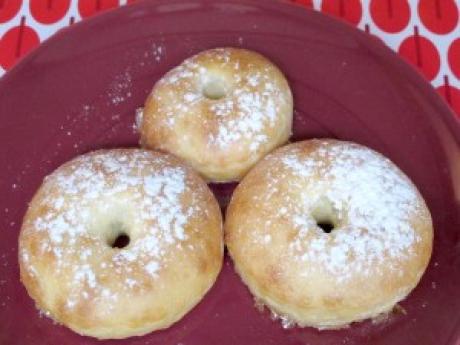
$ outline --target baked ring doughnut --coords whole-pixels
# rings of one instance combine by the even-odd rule
[[[80,156],[64,164],[47,177],[31,202],[23,222],[19,240],[19,259],[21,279],[38,308],[58,322],[81,334],[104,339],[134,336],[170,326],[196,305],[213,284],[221,268],[223,255],[223,239],[221,213],[214,196],[201,178],[188,167],[170,155],[138,149],[114,149],[97,151]]]
[[[268,155],[251,170],[236,189],[227,210],[225,226],[226,242],[236,270],[256,298],[285,320],[290,320],[301,326],[312,326],[318,328],[337,328],[389,311],[417,285],[428,264],[432,249],[433,230],[430,213],[422,197],[414,185],[390,160],[371,150],[357,144],[332,140],[310,140],[285,146]]]
[[[206,179],[213,182],[225,182],[238,180],[261,158],[273,149],[285,143],[291,134],[293,111],[293,99],[288,83],[278,68],[260,54],[248,50],[233,48],[219,48],[202,52],[186,60],[159,80],[146,100],[140,125],[141,143],[144,147],[158,149],[172,153],[186,160]]]

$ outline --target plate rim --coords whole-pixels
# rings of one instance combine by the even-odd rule
[[[75,31],[105,21],[111,17],[118,16],[121,12],[138,10],[144,7],[155,7],[162,3],[168,4],[177,3],[215,4],[213,0],[158,0],[154,1],[142,0],[130,4],[107,10],[80,21],[70,26],[63,28],[44,41],[32,51],[22,58],[0,78],[0,92],[7,88],[9,83],[27,64],[38,56],[51,45],[60,40],[64,39],[69,31]],[[410,78],[430,95],[428,102],[434,104],[436,109],[443,110],[433,116],[441,117],[442,121],[458,145],[460,145],[460,119],[449,106],[447,102],[438,94],[434,88],[414,67],[404,60],[395,52],[388,47],[376,41],[373,45],[374,49],[379,49],[383,51],[386,57],[392,56],[391,62],[401,66],[405,74]],[[257,7],[271,8],[275,10],[284,11],[290,15],[302,17],[308,21],[308,16],[301,12],[308,12],[312,15],[316,16],[327,17],[338,25],[345,31],[360,32],[360,37],[365,37],[368,41],[368,34],[357,28],[332,16],[313,10],[304,7],[299,4],[290,3],[286,0],[282,1],[277,1],[263,2],[256,0],[219,0],[220,4],[231,4],[257,5]],[[460,317],[459,317],[449,339],[451,341],[460,345]]]

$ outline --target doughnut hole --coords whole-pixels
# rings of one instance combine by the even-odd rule
[[[229,80],[226,76],[216,72],[210,71],[203,77],[202,84],[202,88],[201,92],[204,97],[210,100],[219,100],[225,98],[229,93],[231,86]]]
[[[116,248],[120,249],[124,248],[128,246],[130,242],[129,230],[125,227],[123,223],[119,222],[114,222],[109,225],[109,229],[104,232],[107,234],[107,244],[112,248]]]
[[[325,221],[316,221],[318,227],[322,229],[324,231],[322,232],[328,233],[332,232],[334,230],[335,226],[333,223],[327,220]]]
[[[207,98],[211,100],[218,100],[225,97],[226,96],[226,92],[224,84],[222,80],[216,79],[212,79],[205,84],[203,88],[203,95]]]
[[[128,247],[136,239],[136,230],[142,227],[136,223],[135,211],[128,202],[124,202],[122,197],[118,202],[110,201],[101,201],[101,203],[93,207],[89,215],[89,231],[95,238],[99,238],[106,247],[113,249],[117,249],[121,250]]]
[[[329,199],[325,197],[321,197],[312,208],[311,214],[318,228],[322,230],[325,233],[330,233],[337,228],[338,219],[335,211],[333,207],[332,203]]]

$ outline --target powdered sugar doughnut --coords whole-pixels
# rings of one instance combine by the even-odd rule
[[[204,181],[189,168],[170,155],[137,149],[117,149],[96,151],[76,158],[60,167],[46,178],[34,197],[25,216],[19,239],[19,258],[21,279],[38,308],[58,322],[81,334],[101,338],[121,338],[142,334],[171,325],[198,303],[214,282],[221,268],[223,253],[223,241],[220,208]]]
[[[330,140],[310,140],[286,146],[269,155],[253,168],[238,186],[228,207],[225,228],[227,245],[237,271],[255,296],[283,319],[300,325],[321,328],[335,328],[345,326],[351,322],[366,319],[391,310],[397,302],[405,298],[417,284],[426,268],[431,255],[433,234],[431,217],[424,200],[410,180],[388,159],[369,149],[353,143]]]
[[[287,141],[291,133],[293,110],[293,99],[288,83],[279,69],[264,57],[257,53],[243,49],[229,48],[220,48],[202,52],[186,60],[180,65],[169,72],[157,82],[146,101],[140,126],[141,144],[149,148],[155,148],[170,152],[186,160],[209,181],[220,182],[238,180],[264,155]]]

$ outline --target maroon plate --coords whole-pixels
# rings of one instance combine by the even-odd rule
[[[460,151],[460,125],[433,89],[413,70],[379,42],[353,28],[325,16],[291,5],[268,1],[163,0],[152,3],[140,3],[109,12],[63,30],[27,57],[0,80],[0,215],[0,344],[14,345],[47,344],[142,344],[181,345],[231,344],[320,345],[329,344],[460,345]],[[82,337],[40,315],[19,280],[17,257],[17,240],[22,218],[29,200],[45,176],[62,163],[79,154],[98,148],[136,145],[139,137],[133,128],[135,107],[140,107],[155,81],[185,58],[204,49],[218,46],[242,46],[261,52],[278,64],[290,81],[295,97],[294,139],[329,137],[355,141],[373,148],[388,156],[411,177],[426,199],[433,215],[435,231],[434,253],[429,267],[420,284],[402,304],[406,312],[393,315],[387,321],[377,324],[367,321],[339,331],[318,331],[312,328],[284,330],[279,323],[271,320],[268,312],[258,312],[248,291],[234,272],[231,261],[227,258],[217,283],[198,306],[182,320],[169,329],[122,341],[99,342],[91,338]],[[213,188],[222,201],[227,200],[232,186]]]

